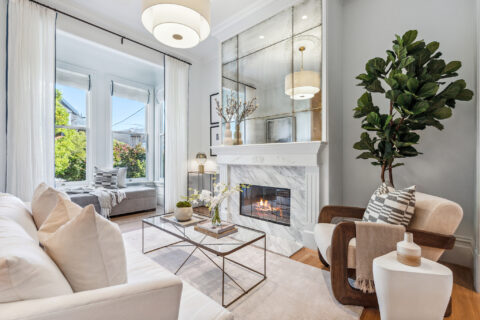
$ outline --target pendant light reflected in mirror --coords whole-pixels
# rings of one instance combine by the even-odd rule
[[[315,94],[320,91],[320,73],[314,71],[304,70],[304,54],[306,47],[301,45],[298,50],[301,52],[301,66],[300,71],[288,74],[285,78],[285,94],[290,96],[291,99],[298,100],[304,100],[313,98]]]

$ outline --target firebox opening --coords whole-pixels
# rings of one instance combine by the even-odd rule
[[[243,188],[243,192],[240,192],[240,214],[245,216],[287,226],[290,226],[290,204],[291,198],[290,193],[290,189],[252,185],[251,185],[247,188]]]

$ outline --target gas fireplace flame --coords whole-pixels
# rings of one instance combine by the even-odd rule
[[[271,212],[275,214],[278,214],[281,218],[283,215],[281,208],[277,207],[272,207],[268,201],[269,200],[264,200],[261,198],[259,202],[257,202],[255,206],[258,211],[265,212]]]

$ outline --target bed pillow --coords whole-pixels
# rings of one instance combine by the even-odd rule
[[[57,203],[58,195],[65,199],[70,199],[68,195],[45,184],[46,183],[41,183],[36,189],[33,196],[31,205],[33,217],[36,225],[37,229],[39,229],[50,213],[55,207]]]
[[[22,227],[14,221],[5,217],[0,217],[0,303],[43,298],[74,293],[69,284],[56,265]]]
[[[85,206],[77,215],[77,210],[74,206],[66,205],[62,215],[70,217],[67,222],[58,228],[52,233],[40,239],[47,253],[58,266],[70,284],[74,292],[96,289],[126,283],[127,279],[127,269],[124,245],[120,230],[117,225],[96,214],[93,205]]]
[[[387,187],[386,184],[382,184],[373,194],[369,202],[363,217],[363,221],[370,222],[388,223],[391,224],[408,226],[409,223],[413,215],[415,206],[415,185],[401,190],[396,190],[391,187]]]
[[[19,224],[28,234],[34,241],[38,243],[37,229],[32,216],[31,212],[22,200],[10,194],[0,193],[0,216],[9,218],[13,220]]]
[[[113,189],[117,189],[118,187],[118,168],[108,169],[103,169],[96,167],[95,168],[95,187],[100,188]]]

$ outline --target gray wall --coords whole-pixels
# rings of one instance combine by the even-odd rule
[[[362,93],[361,88],[356,86],[355,76],[364,71],[364,65],[368,59],[378,56],[384,57],[386,48],[390,50],[395,33],[400,34],[410,29],[417,29],[420,37],[428,42],[435,40],[440,42],[440,49],[446,60],[461,60],[463,64],[460,75],[472,90],[476,90],[475,73],[475,4],[473,0],[405,0],[401,1],[385,0],[344,0],[343,5],[343,172],[343,203],[351,205],[365,205],[374,190],[380,183],[379,169],[370,165],[368,161],[354,159],[359,153],[351,147],[358,140],[360,133],[360,121],[352,117],[352,110],[356,105],[356,101]],[[458,103],[452,117],[444,122],[445,128],[442,132],[432,127],[422,132],[418,149],[425,154],[405,161],[406,166],[395,170],[394,175],[396,187],[416,185],[418,191],[436,195],[458,202],[464,210],[464,218],[457,233],[473,240],[474,234],[474,211],[475,195],[474,191],[475,165],[476,108],[475,101]],[[375,103],[385,108],[388,102],[377,99]]]
[[[6,8],[7,0],[0,0],[0,192],[5,192],[6,166],[6,109],[5,82],[6,76],[5,78],[6,71],[5,67],[6,47],[5,45],[6,41]]]

